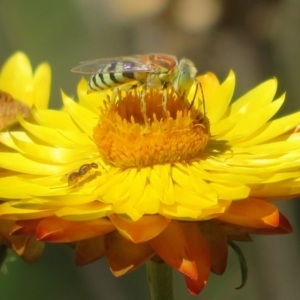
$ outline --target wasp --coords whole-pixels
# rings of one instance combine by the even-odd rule
[[[98,164],[93,162],[94,163],[89,164],[85,164],[81,166],[78,170],[78,171],[70,173],[68,177],[68,185],[71,186],[72,186],[80,182],[80,181],[90,170],[94,169],[98,169]]]
[[[166,89],[169,85],[185,99],[194,83],[198,83],[196,89],[200,86],[202,91],[201,83],[195,78],[197,73],[196,67],[192,61],[185,58],[178,61],[176,57],[172,55],[152,53],[154,54],[149,54],[117,57],[100,59],[83,62],[78,66],[70,70],[73,72],[92,75],[88,83],[88,92],[110,89],[114,90],[116,88],[120,90],[131,89],[144,85],[143,96],[148,87],[161,87],[166,93]],[[166,100],[166,94],[163,96]],[[193,98],[192,105],[195,100]]]

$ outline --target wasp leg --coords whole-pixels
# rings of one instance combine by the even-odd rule
[[[168,93],[167,95],[168,91],[168,84],[166,83],[164,83],[162,89],[162,105],[164,113],[165,115],[167,111],[167,99]]]
[[[189,107],[189,111],[191,109],[194,104],[198,90],[198,84],[197,82],[196,89],[196,90],[194,94],[193,99]],[[187,94],[186,92],[185,94]]]
[[[112,104],[116,104],[117,102],[118,95],[119,91],[119,88],[113,88],[112,91],[112,95],[111,100]]]
[[[196,91],[195,91],[193,99],[189,107],[189,111],[191,109],[194,104],[198,90],[199,85],[200,86],[202,98],[203,112],[204,116],[206,113],[205,103],[204,92],[200,81],[196,80],[195,80],[197,85],[196,86]]]
[[[202,96],[203,113],[205,116],[206,114],[205,100],[203,88],[201,82],[197,80],[196,80],[200,87]]]
[[[140,84],[142,83],[138,83],[133,85],[128,85],[120,86],[113,88],[111,88],[112,92],[112,103],[114,104],[118,102],[117,100],[118,96],[118,93],[122,91],[129,91],[133,89],[137,88],[142,85]]]

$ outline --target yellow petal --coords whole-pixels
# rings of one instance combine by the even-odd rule
[[[10,206],[10,203],[7,202],[0,205],[0,214],[1,218],[6,219],[14,220],[23,219],[34,219],[43,217],[50,216],[53,214],[53,209],[36,210],[34,209],[23,209],[15,208]]]
[[[35,106],[40,109],[46,109],[48,106],[50,94],[51,82],[51,69],[49,65],[50,64],[45,63],[40,65],[39,65],[35,72],[34,73],[33,81],[34,89]]]
[[[32,106],[33,102],[32,92],[33,90],[33,86],[32,71],[30,63],[26,55],[21,52],[17,52],[7,60],[3,67],[1,71],[0,78],[0,89],[12,95],[12,97],[25,103],[29,106]]]
[[[96,219],[105,217],[107,214],[111,212],[111,206],[109,205],[103,204],[97,201],[92,202],[75,206],[65,207],[58,209],[55,213],[56,216],[63,218],[66,220],[75,221],[83,221],[94,220]]]
[[[257,109],[261,108],[270,103],[273,99],[276,92],[277,86],[277,79],[272,79],[267,81],[266,81],[253,89],[244,95],[234,102],[231,106],[231,115],[237,114],[241,117],[249,113],[255,113]]]
[[[197,81],[198,79],[201,83],[202,89],[203,87],[204,97],[206,99],[210,99],[211,96],[215,91],[217,89],[220,87],[220,84],[215,74],[211,72],[209,72],[205,74],[197,77]]]
[[[96,126],[98,122],[98,116],[92,112],[76,103],[71,99],[68,97],[63,93],[62,92],[62,97],[64,105],[70,115],[76,124],[86,133],[91,137],[93,135],[93,131]],[[89,120],[88,122],[86,121]]]
[[[232,97],[235,85],[235,77],[233,72],[230,72],[224,83],[222,83],[220,87],[214,91],[214,92],[209,98],[205,101],[207,116],[212,124],[220,120],[225,114]]]
[[[235,118],[237,121],[234,129],[229,132],[222,137],[227,140],[232,140],[236,137],[239,137],[251,134],[257,130],[273,117],[282,105],[284,101],[283,97],[279,99],[270,103],[270,104],[257,108],[253,113],[249,112],[245,115],[238,118],[236,116]]]
[[[110,90],[104,91],[99,91],[96,93],[87,93],[88,87],[87,81],[83,78],[82,78],[79,83],[77,87],[77,91],[78,97],[80,100],[80,104],[92,111],[96,114],[98,115],[101,107],[103,107],[104,101],[107,101],[107,96],[111,97],[111,93],[112,94]]]

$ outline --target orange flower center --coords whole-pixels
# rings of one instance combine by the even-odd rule
[[[124,168],[133,167],[140,168],[157,164],[173,163],[192,160],[198,158],[208,142],[209,136],[209,122],[205,115],[185,100],[172,89],[168,89],[165,102],[161,90],[152,88],[147,90],[146,95],[142,98],[136,90],[118,93],[118,101],[113,101],[109,100],[105,103],[105,107],[102,111],[99,122],[94,131],[94,140],[98,147],[100,153],[107,163],[117,167]]]

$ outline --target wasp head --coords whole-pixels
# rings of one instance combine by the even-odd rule
[[[178,74],[176,77],[174,84],[174,89],[182,94],[184,94],[189,91],[194,82],[197,71],[192,61],[189,60],[184,58],[180,60],[178,67]]]

